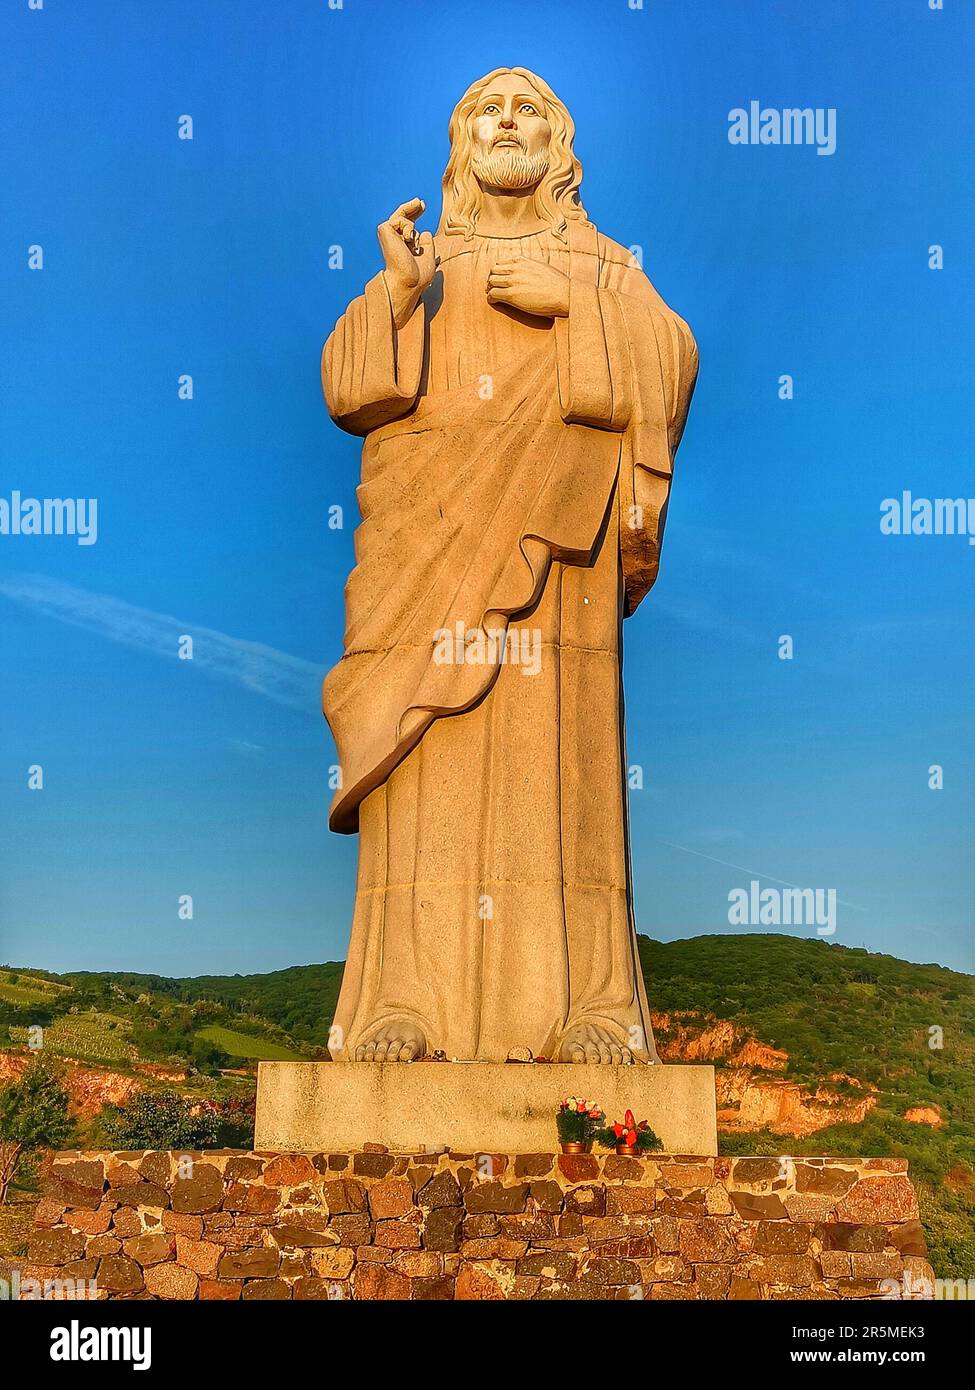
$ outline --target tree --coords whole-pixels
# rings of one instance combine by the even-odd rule
[[[69,1097],[63,1087],[63,1073],[55,1059],[48,1054],[41,1053],[32,1059],[19,1080],[10,1083],[0,1091],[0,1205],[6,1200],[8,1188],[22,1162],[42,1149],[63,1147],[74,1128],[68,1114]]]
[[[193,1065],[201,1072],[212,1074],[232,1065],[232,1060],[228,1053],[210,1040],[197,1034],[193,1041],[191,1055]]]
[[[118,1108],[106,1107],[103,1117],[103,1127],[109,1143],[122,1150],[153,1149],[198,1149],[214,1146],[217,1124],[216,1116],[207,1106],[195,1106],[173,1090],[165,1090],[158,1093],[143,1092],[126,1105]]]

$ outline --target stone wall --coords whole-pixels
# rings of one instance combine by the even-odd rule
[[[902,1160],[653,1157],[521,1155],[391,1154],[372,1146],[358,1152],[299,1154],[222,1152],[188,1155],[164,1152],[59,1154],[49,1169],[21,1279],[21,1297],[57,1293],[57,1281],[80,1280],[99,1298],[218,1299],[782,1299],[879,1297],[882,1279],[931,1279],[913,1188]]]

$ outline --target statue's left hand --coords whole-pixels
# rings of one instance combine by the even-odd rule
[[[503,303],[534,316],[554,318],[567,316],[569,312],[569,278],[551,265],[526,257],[514,257],[497,262],[487,279],[487,299],[491,304]]]

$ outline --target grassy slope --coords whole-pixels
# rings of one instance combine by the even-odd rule
[[[249,1035],[218,1025],[212,1025],[199,1030],[199,1035],[212,1041],[232,1057],[253,1060],[282,1061],[293,1061],[302,1060],[299,1053],[266,1039]]]
[[[125,1019],[116,1015],[91,1011],[78,1014],[59,1017],[53,1024],[45,1028],[44,1045],[58,1055],[82,1061],[111,1064],[127,1062],[137,1057],[136,1050],[129,1041],[130,1023]],[[14,1027],[9,1030],[12,1041],[24,1043],[28,1041],[26,1029]]]
[[[65,991],[68,987],[37,975],[5,971],[0,974],[0,1000],[19,1006],[26,1005],[47,1003]]]

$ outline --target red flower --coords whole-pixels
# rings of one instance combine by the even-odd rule
[[[624,1132],[623,1126],[616,1122],[612,1126],[613,1132],[617,1139],[622,1139]]]
[[[633,1112],[629,1109],[626,1110],[624,1119],[624,1123],[627,1130],[633,1130],[635,1127],[635,1122]]]
[[[637,1142],[637,1134],[636,1130],[631,1128],[631,1129],[627,1131],[625,1143],[629,1147],[634,1147]]]

